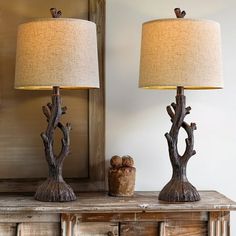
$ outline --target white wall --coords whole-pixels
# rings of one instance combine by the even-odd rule
[[[171,168],[168,156],[167,143],[163,134],[170,129],[171,124],[165,109],[174,99],[175,91],[143,90],[138,88],[141,29],[142,22],[156,18],[162,18],[175,17],[173,10],[176,6],[186,10],[188,17],[212,19],[218,21],[221,25],[222,30],[224,73],[225,86],[224,90],[208,91],[186,91],[187,102],[193,109],[187,120],[197,123],[198,129],[195,133],[195,147],[197,154],[190,160],[188,168],[188,176],[191,181],[199,190],[208,189],[218,190],[236,201],[236,198],[236,108],[236,0],[206,0],[202,1],[184,0],[107,0],[106,53],[106,155],[107,161],[114,154],[122,155],[129,154],[135,158],[137,173],[136,190],[160,190],[169,179],[171,174]],[[236,214],[232,213],[232,235],[236,235]]]

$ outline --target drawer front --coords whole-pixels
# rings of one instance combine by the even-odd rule
[[[120,226],[120,236],[157,236],[158,234],[158,223],[156,222],[128,222],[124,223],[121,223]]]
[[[17,236],[59,236],[61,235],[60,230],[60,224],[58,223],[20,223],[18,226],[17,232]]]
[[[114,236],[118,236],[118,224],[110,223],[105,223],[99,222],[101,223],[79,223],[77,226],[77,234],[74,235],[76,236]]]
[[[173,221],[175,222],[170,222],[166,223],[164,222],[160,223],[160,236],[167,236],[165,235],[172,236],[207,236],[208,234],[208,224],[207,222],[193,221]]]
[[[61,217],[61,228],[62,236],[118,236],[119,234],[119,223],[107,222],[96,222],[96,217],[94,222],[81,222],[78,217],[78,215],[70,214],[62,214]]]

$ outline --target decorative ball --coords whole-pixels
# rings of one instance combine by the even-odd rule
[[[110,165],[114,168],[118,168],[122,166],[122,158],[120,156],[116,155],[112,157],[110,161]]]
[[[127,155],[125,156],[123,156],[122,159],[122,163],[123,167],[133,167],[134,163],[134,161],[132,157]]]

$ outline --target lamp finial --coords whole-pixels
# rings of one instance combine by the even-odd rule
[[[181,11],[181,9],[179,8],[175,8],[174,11],[176,15],[177,18],[184,18],[186,14],[186,12],[185,11]]]
[[[50,13],[51,11],[52,18],[60,18],[62,14],[61,10],[57,10],[56,8],[50,8]]]

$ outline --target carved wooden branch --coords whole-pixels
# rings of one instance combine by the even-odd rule
[[[200,200],[200,196],[196,190],[188,181],[186,175],[186,169],[187,163],[192,156],[196,154],[196,151],[193,149],[194,145],[194,138],[193,133],[196,128],[196,124],[194,123],[189,124],[184,121],[186,115],[190,114],[191,107],[186,107],[186,99],[184,95],[184,87],[178,87],[177,90],[176,103],[172,103],[171,106],[167,106],[167,112],[171,118],[172,126],[169,133],[165,134],[168,143],[170,160],[173,168],[173,175],[171,180],[164,188],[159,195],[159,199],[172,202],[185,201],[195,201]],[[185,139],[186,144],[186,148],[184,154],[180,155],[178,151],[178,136],[180,128],[183,128],[186,132],[188,137]]]
[[[60,121],[61,116],[66,113],[67,107],[61,107],[61,102],[60,91],[59,87],[53,87],[52,102],[42,107],[43,112],[47,120],[48,124],[46,131],[41,134],[42,139],[44,144],[46,160],[47,160],[49,168],[49,176],[47,180],[39,187],[35,195],[35,199],[42,201],[71,201],[76,199],[75,195],[73,191],[70,186],[65,183],[62,176],[62,168],[63,162],[65,158],[69,153],[69,149],[70,141],[69,134],[72,126],[68,123],[64,126]],[[54,143],[54,133],[56,128],[59,128],[61,131],[63,136],[61,140],[61,144],[62,146],[59,155],[55,155],[53,147]]]

